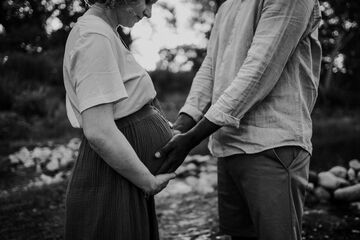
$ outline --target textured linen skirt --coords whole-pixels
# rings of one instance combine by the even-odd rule
[[[65,240],[72,240],[150,240],[159,240],[158,228],[154,202],[154,197],[145,198],[144,193],[138,188],[112,169],[97,153],[93,151],[85,137],[83,137],[79,152],[68,187],[66,197],[66,207]],[[144,163],[154,175],[163,163],[153,157],[156,151],[166,144],[172,136],[172,131],[168,123],[160,112],[151,105],[145,105],[142,109],[131,115],[116,121],[116,125],[128,140],[143,163]]]

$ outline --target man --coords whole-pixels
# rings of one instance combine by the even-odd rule
[[[173,127],[181,133],[176,136],[154,156],[167,159],[166,164],[162,167],[162,171],[173,171],[179,166],[192,148],[210,135],[209,148],[212,154],[218,158],[218,186],[220,230],[234,239],[242,239],[301,240],[301,226],[305,189],[307,183],[310,155],[312,151],[311,139],[312,131],[312,124],[310,115],[315,103],[320,72],[321,48],[317,35],[320,19],[319,4],[317,0],[228,0],[219,9],[208,45],[207,55],[193,82],[191,91]]]

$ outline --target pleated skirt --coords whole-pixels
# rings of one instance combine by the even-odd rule
[[[155,240],[159,239],[157,219],[155,210],[154,197],[145,198],[144,193],[138,188],[111,168],[90,146],[87,140],[83,136],[78,158],[75,163],[68,187],[66,197],[65,240],[72,240]],[[154,175],[163,163],[153,157],[156,151],[166,144],[172,136],[172,131],[167,121],[159,111],[151,105],[145,105],[141,110],[129,116],[115,121],[116,125],[128,140],[143,163],[144,163]]]

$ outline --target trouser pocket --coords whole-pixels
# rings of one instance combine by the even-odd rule
[[[270,154],[271,154],[273,159],[280,162],[281,165],[286,169],[290,169],[296,160],[299,160],[299,158],[304,158],[308,157],[309,154],[299,146],[282,146],[284,147],[279,147],[271,149]]]

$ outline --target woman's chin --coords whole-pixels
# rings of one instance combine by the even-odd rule
[[[122,27],[131,28],[137,23],[140,21],[135,21],[133,22],[124,24],[120,24]]]

